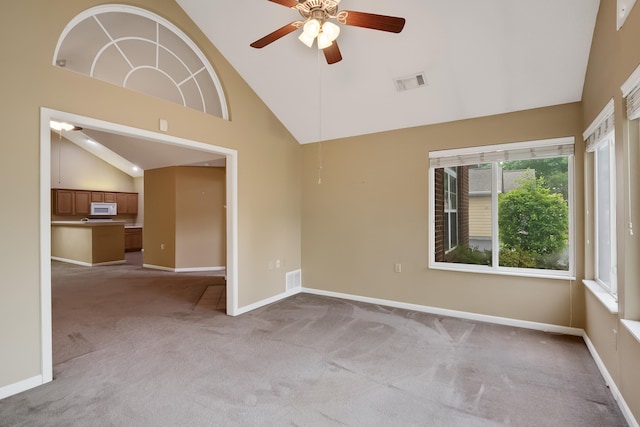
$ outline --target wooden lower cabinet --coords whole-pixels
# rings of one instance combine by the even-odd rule
[[[131,252],[138,251],[142,250],[142,227],[126,227],[124,232],[125,246],[125,252]]]

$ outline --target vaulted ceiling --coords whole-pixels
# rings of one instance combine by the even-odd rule
[[[579,101],[581,97],[599,0],[385,0],[341,0],[339,10],[352,10],[407,18],[404,30],[397,34],[343,25],[338,40],[343,60],[329,66],[315,46],[309,49],[298,40],[298,30],[261,49],[250,48],[250,43],[290,22],[302,19],[297,11],[268,0],[175,0],[180,5],[299,142],[306,143],[522,110]],[[397,92],[394,80],[423,72],[427,84],[417,89]]]

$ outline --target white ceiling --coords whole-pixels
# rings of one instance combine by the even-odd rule
[[[133,177],[142,177],[145,170],[174,166],[189,166],[224,167],[226,163],[225,156],[192,148],[183,147],[157,141],[153,141],[131,136],[94,129],[84,128],[78,131],[63,132],[64,138],[72,142],[116,168]],[[58,131],[52,131],[52,139],[56,137]]]
[[[344,60],[328,66],[315,47],[307,48],[297,38],[299,30],[262,49],[251,48],[249,44],[288,23],[301,18],[297,11],[266,0],[175,0],[179,4],[299,142],[306,143],[509,112],[580,101],[599,0],[350,0],[341,0],[340,9],[404,17],[407,24],[400,34],[343,26],[338,41]],[[393,79],[424,72],[428,85],[412,91],[396,92]]]

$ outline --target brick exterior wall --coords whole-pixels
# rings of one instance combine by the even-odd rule
[[[449,257],[445,254],[444,235],[444,222],[445,218],[444,211],[444,168],[437,168],[434,172],[434,210],[435,234],[434,238],[435,244],[435,258],[436,262],[445,262],[450,261]],[[458,218],[458,245],[468,245],[469,241],[469,175],[467,166],[457,167]]]
[[[444,168],[436,168],[434,175],[434,207],[435,237],[434,235],[435,243],[435,260],[438,262],[444,262],[445,258],[444,243]]]

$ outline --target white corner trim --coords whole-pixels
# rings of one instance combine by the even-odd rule
[[[622,319],[621,322],[623,325],[636,340],[640,343],[640,321],[636,321],[624,319]]]
[[[50,381],[45,381],[41,375],[35,376],[6,386],[0,387],[0,400],[36,387],[46,383]]]
[[[583,139],[586,141],[591,134],[595,132],[595,131],[608,116],[614,114],[614,99],[612,98],[598,115],[587,128],[583,133]]]
[[[635,89],[640,86],[640,64],[638,66],[623,84],[621,87],[622,96],[625,98]]]
[[[231,312],[228,311],[227,314],[231,316],[237,316],[279,301],[302,292],[300,288],[294,288],[260,301],[241,307],[236,308]]]
[[[569,335],[576,336],[583,336],[583,329],[550,324],[495,316],[460,311],[440,308],[375,298],[366,297],[323,290],[308,288],[303,288],[301,292],[312,294],[332,297],[362,302],[427,313],[469,320],[522,328]]]
[[[595,281],[585,279],[582,281],[585,286],[602,304],[612,315],[618,314],[618,303],[616,299],[599,284]]]
[[[611,376],[608,371],[603,361],[600,357],[595,348],[585,331],[583,338],[588,349],[606,383],[610,389],[614,398],[618,404],[618,405],[626,420],[631,427],[640,427],[638,423]]]

